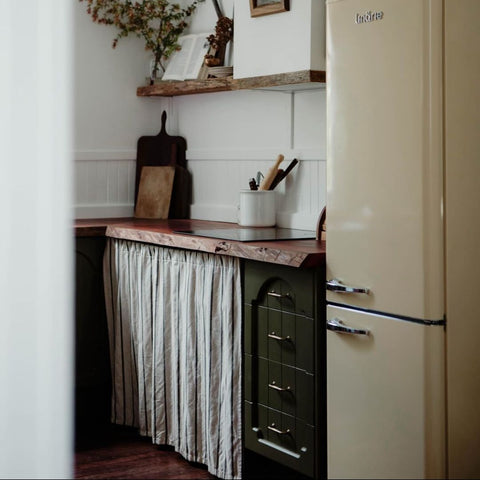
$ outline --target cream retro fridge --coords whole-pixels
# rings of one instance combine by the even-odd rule
[[[480,102],[480,0],[327,0],[327,368],[328,478],[480,478]]]

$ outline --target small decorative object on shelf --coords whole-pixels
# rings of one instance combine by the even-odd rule
[[[277,13],[289,11],[289,0],[250,0],[251,17],[255,17]]]
[[[215,34],[210,35],[207,39],[213,50],[205,56],[205,62],[207,66],[212,67],[221,66],[224,64],[226,47],[227,43],[233,38],[233,20],[227,17],[222,17],[218,19],[215,29]]]
[[[156,60],[153,55],[148,64],[148,75],[146,78],[146,85],[152,85],[161,81],[164,74],[164,70]]]
[[[118,40],[131,34],[144,39],[145,43],[145,49],[153,51],[154,59],[150,81],[152,85],[158,76],[159,71],[165,71],[163,61],[167,60],[174,52],[180,50],[178,39],[188,25],[187,18],[191,16],[199,3],[206,0],[194,0],[187,6],[183,7],[176,3],[172,3],[168,0],[78,0],[88,4],[87,13],[91,15],[94,22],[101,24],[114,25],[119,31],[113,42],[113,49],[117,46]]]
[[[222,69],[218,68],[224,66],[226,49],[227,43],[233,39],[233,20],[223,15],[223,14],[217,0],[213,0],[218,19],[215,29],[215,34],[209,35],[207,39],[210,45],[210,49],[207,55],[205,55],[205,65],[209,67],[207,73],[209,77],[223,77],[233,75],[233,67],[225,67]],[[211,69],[216,67],[216,71]]]
[[[208,67],[207,74],[208,72],[208,77],[206,78],[220,78],[229,77],[233,76],[233,66],[219,66],[215,67]]]

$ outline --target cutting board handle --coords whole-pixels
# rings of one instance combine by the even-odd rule
[[[166,135],[166,126],[167,114],[165,110],[162,112],[161,121],[161,129],[158,135]]]

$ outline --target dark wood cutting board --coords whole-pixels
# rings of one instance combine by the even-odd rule
[[[190,217],[191,191],[192,187],[191,176],[190,172],[185,168],[177,165],[175,168],[175,175],[169,213],[168,218],[175,219],[185,219]]]
[[[190,195],[189,189],[191,184],[189,177],[189,173],[186,167],[186,140],[180,136],[171,136],[166,131],[166,126],[167,114],[163,110],[161,130],[157,136],[144,136],[140,137],[137,143],[136,175],[135,178],[135,204],[136,206],[138,196],[141,173],[143,167],[164,166],[172,166],[176,167],[175,181],[172,194],[171,208],[169,218],[187,218]]]

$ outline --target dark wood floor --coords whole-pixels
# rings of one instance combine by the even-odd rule
[[[139,436],[134,429],[113,426],[109,426],[92,434],[91,430],[88,435],[77,435],[75,458],[75,478],[88,479],[163,479],[167,480],[210,479],[216,479],[207,470],[205,466],[186,461],[170,447],[153,445],[151,439]],[[295,479],[300,480],[306,478],[298,474],[251,452],[247,451],[243,479]]]
[[[93,438],[83,437],[77,441],[75,456],[75,478],[90,479],[186,479],[216,479],[207,470],[205,466],[188,462],[184,459],[170,447],[166,447],[153,445],[151,439],[139,436],[133,429],[113,427],[107,431],[102,432]]]

